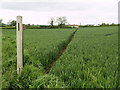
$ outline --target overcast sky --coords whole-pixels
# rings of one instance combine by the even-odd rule
[[[23,16],[23,23],[26,24],[41,24],[43,25],[48,24],[48,20],[52,17],[54,17],[56,18],[60,16],[66,16],[68,20],[69,24],[78,24],[79,26],[80,22],[82,25],[87,24],[99,24],[104,22],[105,23],[118,23],[118,1],[120,0],[19,0],[21,1],[13,0],[0,0],[0,18],[2,18],[4,23],[6,23],[10,20],[16,20],[16,16],[20,15]]]

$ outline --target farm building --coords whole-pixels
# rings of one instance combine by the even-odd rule
[[[80,25],[72,24],[67,25],[73,28],[79,28]]]

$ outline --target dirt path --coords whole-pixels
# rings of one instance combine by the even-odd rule
[[[64,53],[67,48],[67,47],[74,37],[74,36],[78,29],[76,29],[71,35],[68,39],[68,43],[64,46],[66,47],[61,48],[57,55],[55,59],[55,61],[48,65],[45,71],[46,74],[50,72],[51,68],[53,67],[55,63]]]

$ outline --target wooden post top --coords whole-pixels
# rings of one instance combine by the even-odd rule
[[[18,23],[22,23],[22,16],[17,16],[17,21]]]

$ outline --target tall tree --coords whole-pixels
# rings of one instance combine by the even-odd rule
[[[58,17],[57,20],[58,25],[61,29],[64,25],[65,27],[66,22],[67,24],[67,19],[64,15],[64,17]]]
[[[52,17],[51,18],[48,23],[49,23],[51,28],[53,28],[53,24],[55,23],[55,19],[56,18]]]
[[[4,20],[0,19],[0,26],[2,26],[2,21]]]
[[[1,18],[0,20],[0,24],[1,24],[3,20]]]

